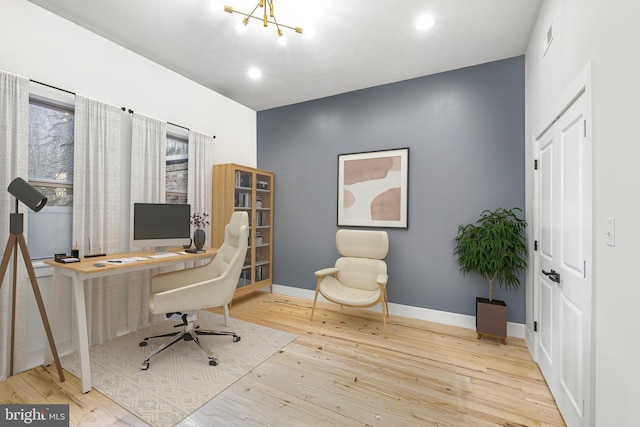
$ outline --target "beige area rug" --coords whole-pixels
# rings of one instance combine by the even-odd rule
[[[151,339],[146,347],[140,347],[139,342],[147,336],[176,331],[173,327],[177,322],[164,320],[154,325],[115,339],[100,346],[93,346],[90,350],[92,386],[153,426],[173,426],[178,423],[286,345],[295,339],[295,335],[235,319],[230,319],[230,327],[225,327],[223,316],[208,312],[199,312],[198,323],[203,329],[230,330],[236,332],[242,339],[234,343],[231,336],[201,336],[201,341],[207,344],[219,361],[218,366],[209,366],[206,354],[193,342],[181,341],[152,359],[149,369],[145,372],[140,369],[143,360],[164,342],[167,338]],[[63,367],[75,375],[79,374],[79,356],[75,353],[61,358]]]

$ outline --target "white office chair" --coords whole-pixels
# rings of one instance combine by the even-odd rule
[[[139,346],[146,346],[149,339],[163,337],[176,337],[164,344],[144,360],[141,369],[148,370],[150,359],[174,344],[182,340],[195,342],[208,356],[210,365],[214,366],[219,363],[209,348],[202,343],[197,336],[204,335],[231,335],[235,343],[241,338],[234,332],[205,330],[194,324],[197,310],[220,306],[224,306],[225,325],[229,326],[229,316],[228,305],[232,300],[245,259],[248,242],[248,214],[244,212],[234,212],[225,228],[225,239],[215,258],[205,265],[156,275],[152,279],[152,288],[149,300],[150,311],[155,314],[167,314],[167,317],[179,317],[183,322],[175,327],[183,327],[182,331],[144,338]]]
[[[335,267],[319,270],[314,273],[317,279],[317,283],[311,316],[312,321],[319,292],[327,300],[343,306],[361,307],[363,308],[370,307],[380,304],[382,310],[385,338],[386,336],[386,319],[388,315],[388,305],[386,288],[388,279],[386,262],[384,260],[388,252],[388,234],[384,231],[354,230],[341,229],[336,232],[336,246],[341,257],[336,260]]]

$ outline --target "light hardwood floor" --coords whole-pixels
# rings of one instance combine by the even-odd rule
[[[538,367],[531,359],[522,339],[509,338],[506,346],[490,338],[477,339],[475,331],[390,315],[387,340],[382,337],[382,321],[379,313],[340,307],[332,304],[319,303],[313,322],[309,321],[311,300],[259,292],[234,303],[231,312],[232,317],[297,334],[298,338],[217,396],[182,422],[179,426],[326,426],[561,426],[565,425]],[[142,421],[95,390],[85,394],[80,393],[78,379],[67,373],[66,383],[58,383],[55,367],[32,369],[0,382],[0,403],[69,403],[71,426],[147,426]]]

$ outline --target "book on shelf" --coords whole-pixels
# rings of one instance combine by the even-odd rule
[[[247,285],[251,283],[251,273],[250,269],[244,268],[241,272],[238,283],[238,286],[243,286]]]
[[[256,266],[256,281],[260,281],[268,279],[268,271],[266,267],[264,266]]]
[[[236,171],[235,174],[235,187],[250,188],[251,186],[251,174],[249,173],[244,172],[240,171]]]
[[[251,194],[249,193],[236,191],[235,196],[235,207],[240,208],[250,208],[251,206]]]
[[[267,212],[256,212],[256,223],[258,227],[268,226],[268,219]]]

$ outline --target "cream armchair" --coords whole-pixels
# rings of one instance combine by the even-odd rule
[[[139,346],[146,346],[148,339],[162,337],[174,337],[174,339],[166,343],[150,355],[142,364],[142,370],[148,369],[151,358],[181,340],[194,341],[208,356],[210,365],[214,366],[219,363],[209,348],[198,339],[199,335],[232,335],[234,343],[241,339],[235,332],[204,330],[194,324],[197,310],[224,306],[225,326],[229,327],[229,316],[228,305],[232,300],[244,262],[248,243],[248,216],[246,212],[234,212],[225,228],[225,238],[215,257],[207,265],[155,275],[152,279],[152,287],[149,303],[150,311],[155,314],[167,314],[167,317],[182,319],[182,324],[175,327],[183,327],[182,331],[145,338]]]
[[[312,321],[317,301],[318,293],[328,300],[341,306],[347,306],[367,308],[380,304],[383,316],[384,334],[386,338],[386,319],[388,315],[388,305],[386,288],[388,279],[386,262],[384,260],[388,252],[388,234],[384,231],[352,230],[342,229],[336,232],[336,246],[341,257],[336,260],[335,267],[319,270],[314,273],[317,279],[317,283],[311,315]]]

